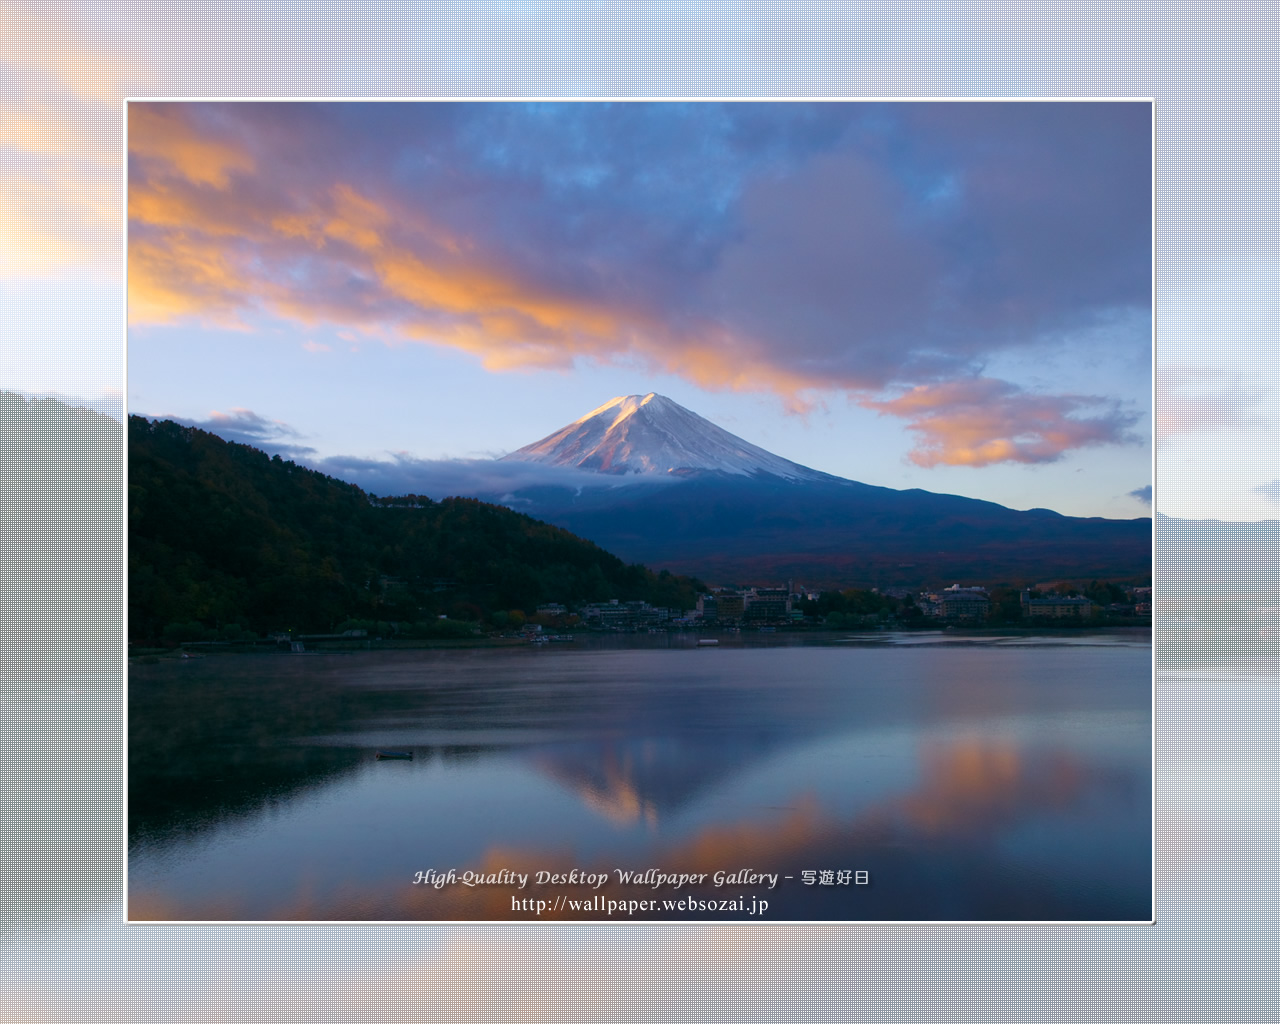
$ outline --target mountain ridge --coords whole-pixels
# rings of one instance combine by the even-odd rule
[[[1150,574],[1152,521],[1148,516],[1124,520],[1065,516],[1050,509],[1015,510],[991,501],[912,488],[894,489],[819,472],[751,445],[669,399],[652,393],[615,398],[557,431],[505,458],[585,470],[581,486],[546,485],[515,490],[495,500],[572,531],[627,559],[717,582],[764,583],[799,577],[810,585],[846,587],[938,585],[962,580],[1034,582],[1051,578],[1130,579]],[[668,486],[641,486],[662,479]]]

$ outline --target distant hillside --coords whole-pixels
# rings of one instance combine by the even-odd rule
[[[277,631],[331,631],[350,618],[435,625],[439,615],[474,623],[500,612],[532,612],[539,603],[643,599],[664,606],[693,607],[697,582],[624,564],[620,559],[560,528],[476,499],[449,498],[439,501],[413,496],[376,503],[360,488],[189,426],[129,418],[129,639],[143,644]]]
[[[1161,640],[1164,652],[1183,660],[1227,655],[1276,657],[1280,646],[1280,521],[1236,522],[1179,519],[1161,515],[1157,519],[1157,610],[1162,627]]]
[[[628,559],[676,572],[695,574],[709,582],[767,583],[791,578],[816,588],[923,587],[957,583],[1034,583],[1049,580],[1144,580],[1151,574],[1151,519],[1113,520],[1066,517],[1047,510],[1015,511],[991,502],[918,490],[896,490],[843,480],[795,481],[762,475],[752,478],[705,473],[662,487],[543,488],[514,494],[522,510],[584,536]]]
[[[106,415],[49,398],[31,398],[10,392],[0,392],[0,558],[5,583],[0,589],[0,624],[10,682],[25,686],[43,678],[93,680],[105,688],[118,663],[118,640],[122,627],[122,424]]]

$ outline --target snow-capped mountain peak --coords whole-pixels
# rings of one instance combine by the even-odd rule
[[[747,476],[767,474],[788,479],[828,479],[827,475],[779,457],[732,434],[668,398],[654,393],[617,397],[543,439],[507,455],[504,459],[543,463],[617,475],[632,474],[666,474],[687,475],[702,471]]]

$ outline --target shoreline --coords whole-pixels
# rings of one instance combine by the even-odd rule
[[[600,641],[657,640],[662,637],[688,637],[694,647],[699,639],[735,639],[741,643],[721,646],[786,646],[788,641],[804,638],[837,642],[858,639],[874,640],[896,636],[943,636],[975,638],[1009,636],[1055,638],[1088,635],[1152,634],[1153,624],[1149,621],[1131,624],[1101,624],[977,626],[943,626],[858,629],[823,629],[814,627],[763,632],[757,629],[728,629],[673,630],[657,632],[591,631],[572,634],[573,642],[557,643],[555,647],[601,646]],[[211,641],[192,642],[174,647],[141,647],[127,652],[128,661],[182,660],[252,654],[289,656],[387,651],[512,649],[545,646],[523,637],[501,636],[481,636],[465,639],[406,638],[402,639],[302,640],[303,651],[289,651],[287,643],[266,640],[246,643]]]

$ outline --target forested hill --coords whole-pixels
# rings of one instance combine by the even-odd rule
[[[642,599],[661,606],[692,608],[698,582],[630,565],[568,532],[498,506],[464,498],[374,500],[360,488],[195,428],[133,416],[129,417],[129,640],[139,643],[174,642],[181,639],[241,639],[272,631],[329,632],[351,619],[379,620],[439,632],[438,615],[473,623],[510,621],[512,612],[532,613],[539,603]]]
[[[123,566],[122,491],[123,424],[111,417],[50,398],[34,398],[0,390],[0,561],[5,583],[0,589],[0,629],[3,633],[9,687],[38,686],[37,680],[78,678],[103,700],[114,700],[108,680],[114,678],[123,614],[120,598]],[[9,691],[20,704],[26,691],[17,689]]]

